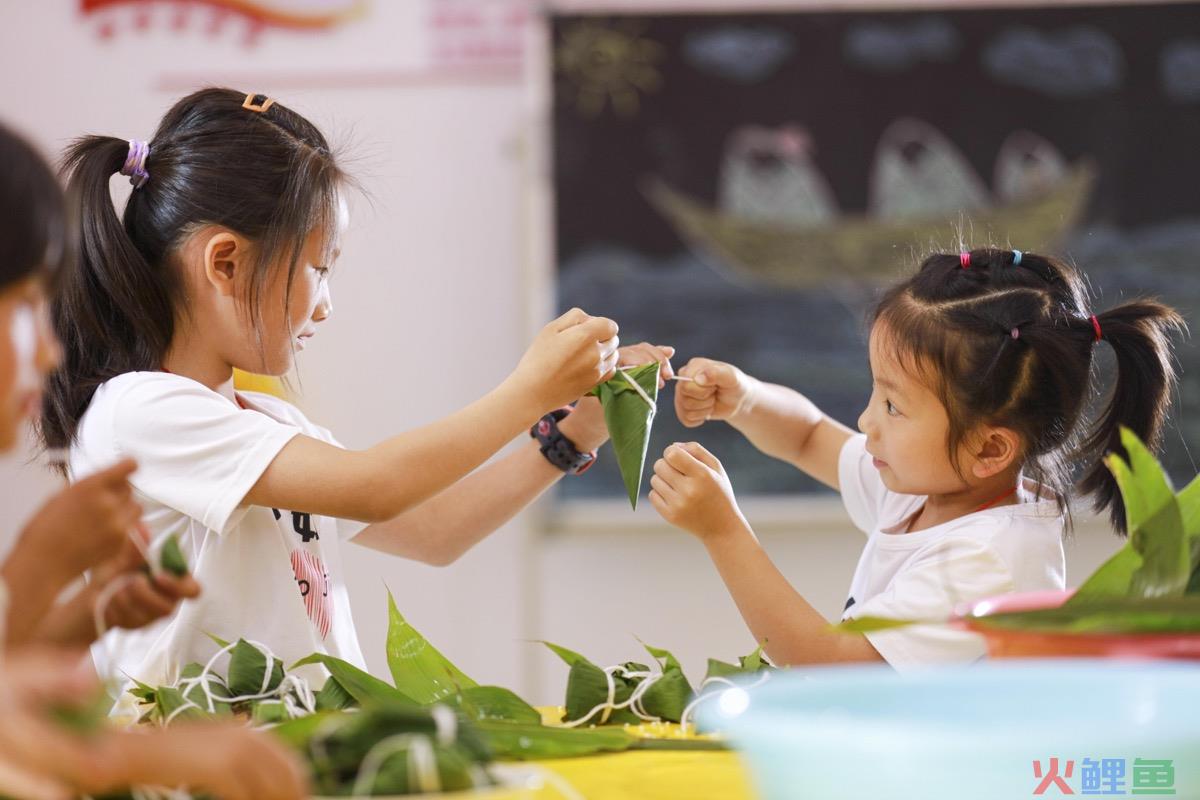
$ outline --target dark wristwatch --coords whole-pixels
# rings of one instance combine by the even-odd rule
[[[596,451],[584,452],[578,450],[572,441],[562,434],[558,427],[558,423],[567,417],[573,410],[569,407],[550,412],[542,417],[530,430],[530,436],[538,441],[542,455],[554,466],[567,474],[579,475],[585,472],[595,463],[597,456]]]

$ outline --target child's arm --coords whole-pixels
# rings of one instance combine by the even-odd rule
[[[390,439],[365,451],[345,450],[308,437],[298,436],[285,445],[244,498],[246,504],[283,508],[302,508],[311,513],[377,523],[392,519],[447,488],[479,466],[548,411],[571,402],[611,375],[618,360],[617,325],[610,320],[591,317],[575,308],[544,328],[509,378],[482,399],[441,420]]]
[[[550,464],[542,454],[536,441],[529,439],[516,451],[472,473],[449,488],[396,518],[368,526],[353,539],[356,543],[395,555],[441,566],[451,563],[504,524],[564,476],[563,472]],[[560,431],[581,451],[596,450],[607,440],[608,434],[599,400],[590,397],[581,399],[573,413],[559,424]],[[675,353],[673,348],[640,344],[620,350],[620,365],[625,366],[644,364],[657,360],[662,364],[661,382],[674,376],[668,359]]]
[[[679,383],[676,388],[675,402],[677,415],[685,427],[697,427],[709,420],[724,420],[744,434],[761,452],[792,464],[833,489],[838,489],[838,460],[843,444],[853,433],[850,429],[821,412],[812,401],[792,389],[759,381],[731,364],[700,358],[690,360],[679,374],[694,380]]]
[[[864,636],[835,633],[829,629],[830,623],[792,587],[762,548],[737,505],[729,481],[719,461],[699,444],[671,445],[656,464],[649,499],[665,520],[700,537],[755,639],[763,644],[765,651],[777,665],[878,661],[882,658]]]

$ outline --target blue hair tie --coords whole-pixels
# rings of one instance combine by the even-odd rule
[[[1012,266],[1016,266],[1020,265],[1023,255],[1022,251],[1014,249],[1012,252],[1013,255]]]

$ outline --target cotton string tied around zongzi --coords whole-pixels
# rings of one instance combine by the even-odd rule
[[[656,682],[663,677],[663,672],[628,670],[622,665],[609,666],[603,670],[607,683],[607,697],[605,702],[599,704],[589,711],[581,718],[563,723],[563,727],[575,727],[587,723],[596,713],[602,713],[598,724],[605,724],[613,712],[628,708],[641,719],[647,722],[662,722],[661,718],[647,712],[641,704],[642,698]],[[616,687],[613,675],[619,672],[623,678],[642,679],[626,700],[620,703],[615,702]]]
[[[316,712],[315,696],[307,681],[293,673],[287,673],[274,689],[269,688],[275,663],[283,663],[268,647],[257,641],[245,640],[248,644],[259,650],[266,658],[262,683],[259,693],[230,697],[225,697],[213,694],[209,685],[212,670],[220,657],[229,653],[238,645],[233,642],[221,648],[206,664],[199,675],[181,681],[178,685],[185,702],[164,720],[164,725],[170,724],[176,716],[189,709],[207,710],[211,714],[217,702],[228,704],[253,701],[281,702],[289,718],[294,718]],[[190,693],[198,685],[205,696],[208,709],[203,709],[190,699]]]

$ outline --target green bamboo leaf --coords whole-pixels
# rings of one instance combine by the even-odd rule
[[[1121,634],[1136,634],[1200,632],[1200,597],[1172,597],[1150,598],[1129,596],[1121,597],[1099,598],[1083,604],[1018,612],[1003,612],[973,618],[973,623],[978,626],[998,629],[1068,634],[1088,633]]]
[[[355,701],[363,706],[393,703],[416,706],[416,702],[394,687],[345,661],[326,654],[316,653],[295,663],[292,668],[313,664],[319,664],[325,667],[336,680]]]
[[[636,510],[655,410],[629,382],[634,381],[653,403],[657,402],[660,364],[654,363],[620,370],[613,378],[593,389],[592,393],[600,399],[618,466],[632,506]]]
[[[530,724],[541,724],[542,714],[510,690],[495,686],[476,686],[463,689],[458,696],[460,709],[471,720],[498,720]]]
[[[1191,576],[1184,594],[1200,594],[1200,476],[1197,476],[1177,494],[1177,498],[1182,518],[1185,535],[1189,544],[1191,564]]]
[[[181,550],[177,536],[172,534],[166,538],[162,545],[159,556],[162,569],[177,577],[181,577],[187,574],[189,570],[188,563]]]
[[[188,706],[188,702],[176,687],[160,687],[156,688],[157,707],[160,718],[165,721],[173,716],[178,709]],[[198,707],[188,707],[174,716],[172,723],[185,720],[203,720],[212,718],[210,714]]]
[[[679,668],[664,670],[662,677],[655,681],[643,695],[641,704],[646,713],[664,720],[677,723],[681,721],[683,711],[696,694],[684,674]]]
[[[355,699],[336,678],[330,676],[320,690],[314,695],[317,711],[334,710],[342,710],[355,707],[359,704]]]
[[[268,667],[268,655],[259,648],[240,638],[230,654],[228,674],[228,686],[235,696],[256,695],[270,691],[278,687],[284,676],[283,664],[277,659],[272,657],[269,676],[266,675]]]
[[[1123,459],[1113,454],[1106,461],[1118,460],[1123,468],[1120,474],[1114,471],[1125,505],[1128,530],[1132,532],[1144,522],[1154,516],[1162,506],[1174,501],[1175,497],[1169,478],[1155,457],[1129,428],[1122,427],[1120,433],[1122,444],[1129,458]]]
[[[725,678],[745,674],[745,670],[742,666],[728,663],[710,657],[707,661],[707,667],[705,676],[705,680],[716,677]]]
[[[207,695],[199,682],[183,693],[186,699],[202,707],[206,711],[210,711],[208,695],[212,696],[213,700],[211,712],[222,716],[231,715],[233,711],[229,704],[218,702],[216,698],[230,698],[234,696],[223,680],[217,675],[210,672],[205,679],[208,689]],[[203,673],[203,665],[194,662],[185,666],[180,675],[180,683],[186,680],[197,678]]]
[[[1187,586],[1191,571],[1190,551],[1184,533],[1179,507],[1172,496],[1171,500],[1161,507],[1130,534],[1130,543],[1142,558],[1142,564],[1133,574],[1130,584],[1130,592],[1137,597],[1151,598],[1182,595]]]
[[[387,659],[396,688],[419,703],[426,704],[451,696],[461,689],[473,687],[478,685],[444,656],[423,636],[404,619],[389,592],[389,625],[387,637]]]
[[[863,616],[844,620],[835,625],[831,626],[834,630],[845,633],[862,634],[908,626],[915,624],[925,624],[924,621],[888,618],[873,616]]]
[[[1123,596],[1129,593],[1134,573],[1140,568],[1143,562],[1141,556],[1128,541],[1105,562],[1081,585],[1067,602],[1068,605],[1085,603],[1100,597]]]
[[[765,661],[763,654],[763,644],[759,644],[752,653],[739,659],[743,671],[754,673],[758,672],[765,668],[774,669],[773,665]]]
[[[566,695],[566,719],[572,721],[587,718],[587,725],[599,725],[603,715],[602,711],[587,717],[596,707],[606,702],[609,696],[609,681],[604,670],[587,661],[578,661],[571,666],[568,676]],[[614,673],[612,679],[614,688],[613,703],[619,704],[628,700],[637,683]],[[639,723],[640,719],[628,709],[619,709],[611,712],[605,724]]]
[[[557,655],[569,666],[573,666],[577,663],[581,662],[595,666],[592,662],[583,656],[576,652],[555,644],[545,641],[540,642]]]
[[[660,662],[661,669],[665,672],[672,669],[681,671],[682,667],[676,657],[669,651],[642,643],[644,648],[656,659]]]
[[[205,632],[204,635],[223,649],[229,646],[232,643],[211,633]]]
[[[605,752],[617,752],[630,749],[638,740],[620,727],[584,728],[575,729],[490,721],[484,721],[476,723],[485,740],[497,758],[508,760],[536,760],[585,756]]]

